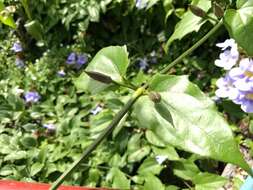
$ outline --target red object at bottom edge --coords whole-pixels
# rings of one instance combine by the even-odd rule
[[[50,186],[49,184],[37,183],[21,182],[6,180],[0,180],[0,190],[47,190],[51,187]],[[60,190],[107,190],[103,188],[92,188],[68,186],[61,186],[57,189]]]

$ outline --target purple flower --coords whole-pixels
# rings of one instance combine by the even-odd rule
[[[97,107],[95,108],[90,111],[91,114],[96,115],[102,111],[102,107],[98,105],[99,106],[95,106]]]
[[[248,59],[242,59],[240,62],[240,63],[239,67],[234,68],[230,70],[229,74],[231,78],[235,81],[234,84],[234,85],[238,90],[243,91],[249,91],[253,90],[253,62],[252,60],[247,58]]]
[[[86,55],[78,55],[76,63],[76,68],[79,69],[85,64],[86,64],[88,60],[88,56]]]
[[[233,84],[234,81],[230,77],[228,74],[226,76],[221,78],[217,80],[216,84],[218,88],[215,93],[217,97],[224,98],[228,98],[228,97],[232,98],[235,92],[235,88]]]
[[[71,65],[76,63],[76,59],[77,57],[76,53],[72,52],[73,53],[70,53],[66,61],[66,63]]]
[[[247,97],[246,98],[242,100],[241,107],[242,110],[247,113],[253,113],[253,94],[249,94],[245,96]]]
[[[54,124],[50,123],[46,124],[44,124],[43,127],[49,130],[54,131],[56,130],[56,128]]]
[[[32,102],[30,103],[35,103],[39,101],[41,97],[38,93],[39,92],[31,91],[30,92],[26,92],[24,96],[25,100],[27,103]]]
[[[142,70],[146,70],[149,66],[147,62],[147,58],[146,57],[142,59],[139,59],[139,68]]]
[[[224,69],[229,70],[225,77],[219,79],[216,84],[218,88],[215,93],[217,97],[226,98],[232,100],[236,104],[240,105],[243,111],[249,113],[253,113],[253,60],[249,58],[245,58],[241,60],[238,67],[233,67],[237,62],[239,58],[239,54],[237,50],[237,46],[234,40],[231,39],[224,42],[216,45],[221,48],[225,51],[220,55],[220,60],[216,60],[215,64],[220,67],[224,67]]]
[[[64,70],[60,70],[57,72],[58,76],[63,77],[66,75],[66,74]]]
[[[239,58],[239,54],[238,50],[237,45],[233,39],[229,39],[225,41],[226,42],[215,44],[219,47],[224,51],[220,54],[219,59],[215,60],[215,64],[216,66],[224,68],[226,70],[230,70],[237,62]]]
[[[16,58],[15,63],[18,68],[23,68],[25,65],[23,60],[19,58]]]
[[[23,50],[23,49],[20,43],[19,42],[15,42],[12,47],[11,50],[12,50],[16,53],[22,52]]]

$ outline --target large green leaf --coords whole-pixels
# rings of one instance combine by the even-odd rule
[[[128,53],[126,47],[127,46],[110,46],[105,48],[104,48],[97,53],[93,59],[89,64],[86,69],[86,71],[90,72],[94,72],[102,74],[111,78],[113,81],[121,83],[122,82],[127,70],[129,64]],[[101,91],[107,88],[111,84],[106,84],[95,80],[89,77],[87,74],[83,73],[80,77],[75,80],[74,82],[77,88],[80,90],[86,91],[87,90],[93,93],[96,93]]]
[[[195,15],[189,10],[183,15],[183,16],[181,21],[177,23],[176,27],[174,32],[167,42],[166,47],[167,50],[169,46],[174,40],[179,39],[179,40],[181,39],[188,34],[195,31],[195,32],[199,31],[200,27],[208,20],[202,18]],[[193,0],[191,5],[195,5],[200,8],[206,12],[211,8],[211,1],[203,0]]]
[[[225,25],[228,30],[231,37],[235,39],[238,44],[246,51],[248,55],[252,56],[253,54],[253,44],[249,42],[253,41],[253,0],[238,0],[237,3],[237,10],[233,9],[228,9],[225,13],[224,21]]]
[[[184,76],[179,77],[175,76],[157,75],[151,83],[151,89],[160,93],[161,97],[161,101],[167,108],[171,115],[169,119],[164,118],[166,115],[161,115],[154,103],[146,96],[141,97],[137,102],[134,108],[134,114],[138,121],[141,128],[147,128],[149,129],[166,144],[172,145],[179,148],[199,155],[204,157],[208,157],[222,161],[236,164],[249,172],[250,168],[244,160],[233,137],[232,131],[227,123],[220,115],[215,108],[211,100],[204,95],[197,86],[188,81],[188,79]]]

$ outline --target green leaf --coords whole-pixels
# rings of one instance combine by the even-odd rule
[[[23,137],[20,141],[21,143],[25,148],[29,148],[34,147],[37,145],[37,142],[35,138],[31,136],[25,136],[27,137]]]
[[[0,21],[4,24],[9,26],[15,29],[16,29],[16,24],[12,16],[11,17],[11,13],[9,13],[6,9],[5,11],[5,7],[3,3],[1,1],[0,4],[0,13],[1,11],[0,16]]]
[[[113,177],[112,188],[125,189],[130,189],[130,180],[128,180],[123,172],[122,172],[117,168],[112,168],[110,172],[111,172]]]
[[[235,164],[249,172],[251,170],[243,158],[235,141],[231,130],[226,121],[220,116],[211,100],[204,95],[197,86],[188,81],[185,76],[179,77],[175,76],[157,75],[150,83],[151,90],[159,92],[166,107],[169,110],[173,120],[173,125],[169,122],[157,111],[153,102],[146,96],[141,97],[137,102],[134,108],[134,114],[138,121],[141,128],[147,128],[153,131],[156,136],[166,144],[174,146],[179,148],[199,155],[203,157],[209,157],[218,160]]]
[[[168,40],[166,44],[166,50],[167,52],[168,48],[173,41],[179,39],[179,40],[183,38],[185,36],[190,33],[199,31],[199,30],[203,24],[207,21],[205,18],[205,20],[195,15],[189,10],[183,15],[183,16],[182,20],[178,22],[175,28],[175,30],[171,37]],[[201,0],[193,0],[192,3],[192,5],[194,5],[200,8],[204,11],[207,12],[211,7],[211,1]]]
[[[36,162],[38,163],[33,164],[31,168],[31,176],[34,176],[42,170],[44,166],[44,164],[40,163]]]
[[[165,186],[162,183],[157,177],[150,174],[149,174],[145,177],[145,181],[144,188],[142,189],[149,190],[154,190],[156,189],[159,190],[157,189],[161,190],[165,190]]]
[[[169,160],[176,161],[180,159],[180,158],[176,151],[174,147],[167,145],[166,148],[160,148],[152,147],[152,149],[156,156],[167,156],[168,161]]]
[[[137,172],[138,174],[143,175],[147,175],[145,174],[150,173],[155,175],[160,173],[160,171],[164,168],[160,165],[159,165],[155,159],[156,158],[150,158],[150,157],[144,160],[144,161],[139,168]]]
[[[240,0],[238,1],[237,2],[237,10],[233,9],[228,9],[225,13],[224,22],[226,27],[229,32],[230,36],[235,39],[235,40],[238,44],[240,46],[246,51],[249,56],[253,56],[253,47],[252,43],[248,43],[253,40],[253,1],[251,0],[246,1],[244,0]]]
[[[9,165],[5,165],[7,166],[3,166],[0,170],[0,175],[3,176],[8,176],[12,174],[13,174],[14,170],[15,170],[13,166]]]
[[[213,174],[207,173],[199,173],[198,175],[194,176],[193,181],[194,182],[196,186],[195,185],[195,190],[212,190],[221,188],[224,185],[228,182],[228,179],[224,178],[224,177]]]
[[[194,160],[188,159],[189,160],[182,159],[181,160],[173,163],[173,173],[177,176],[183,179],[188,180],[193,180],[194,177],[200,172],[197,166],[195,165]]]
[[[166,145],[162,142],[164,141],[162,141],[150,130],[146,130],[145,135],[146,138],[148,142],[152,144],[153,145],[160,147],[165,147]]]
[[[28,156],[26,151],[16,151],[15,153],[15,151],[11,153],[4,158],[5,161],[14,160],[18,160],[27,158]]]
[[[145,146],[133,152],[129,153],[128,160],[128,162],[136,162],[141,160],[146,156],[148,155],[150,151],[150,147],[149,146]]]
[[[38,22],[40,21],[34,20],[32,21],[30,21],[24,25],[27,31],[32,37],[38,41],[42,41],[43,39],[43,29],[42,25]]]
[[[86,69],[86,71],[91,72],[95,72],[108,77],[114,81],[117,82],[123,82],[123,77],[125,76],[129,63],[128,57],[128,53],[126,47],[127,46],[110,46],[105,48],[104,48],[98,52],[89,64]],[[109,86],[111,85],[107,84],[104,84],[91,78],[84,73],[74,80],[74,83],[78,90],[87,91],[87,90],[91,92],[92,93],[96,93],[101,91],[105,89]]]

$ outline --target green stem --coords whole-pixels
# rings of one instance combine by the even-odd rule
[[[135,90],[139,87],[136,87],[130,84],[122,83],[114,81],[113,82],[114,84],[124,87],[134,90]]]
[[[219,21],[219,20],[212,17],[208,15],[207,14],[206,19],[209,19],[215,22],[216,25]]]
[[[120,121],[129,110],[138,98],[144,93],[145,89],[146,88],[140,87],[142,88],[137,89],[131,98],[125,105],[117,114],[109,125],[99,136],[83,153],[81,157],[73,163],[73,165],[60,176],[52,185],[49,190],[56,190],[71,173],[76,169],[78,165],[84,161],[97,147],[107,136],[111,134],[114,129],[118,124]]]
[[[165,74],[173,67],[180,62],[187,56],[190,54],[201,45],[212,35],[223,25],[223,21],[221,20],[217,25],[212,28],[209,32],[196,43],[186,51],[182,54],[176,59],[166,67],[159,73],[164,74]]]

